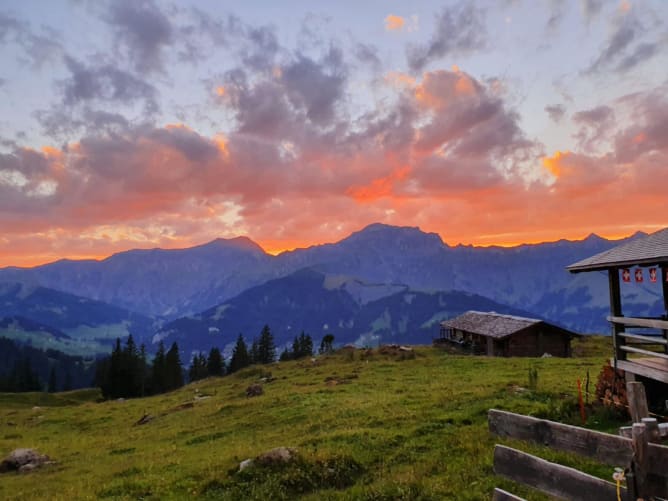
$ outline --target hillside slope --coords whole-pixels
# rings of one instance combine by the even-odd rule
[[[252,367],[229,377],[203,380],[172,393],[144,399],[52,407],[38,395],[16,397],[0,394],[0,423],[13,423],[0,436],[0,456],[18,447],[31,446],[58,462],[30,475],[5,474],[0,477],[0,498],[8,500],[29,499],[183,499],[195,497],[223,500],[253,499],[360,500],[383,499],[489,499],[496,485],[529,499],[543,499],[492,474],[493,448],[498,439],[488,434],[487,409],[496,407],[517,412],[562,419],[576,416],[575,380],[588,370],[597,375],[606,355],[577,359],[503,359],[457,356],[423,347],[411,358],[375,353],[364,359],[361,352],[341,352],[312,364],[310,360],[275,364],[269,367]],[[296,447],[301,459],[294,467],[271,469],[257,467],[238,474],[239,462],[278,446]],[[613,470],[575,461],[572,456],[551,452],[550,459],[608,478]],[[273,379],[265,383],[263,396],[246,398],[245,388],[267,374],[269,370]],[[528,368],[535,367],[539,375],[538,392],[525,390]],[[146,425],[132,426],[145,412],[154,417]]]

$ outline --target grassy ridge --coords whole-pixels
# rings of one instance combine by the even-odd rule
[[[494,486],[504,487],[530,499],[543,499],[537,495],[494,476],[492,469],[492,450],[497,440],[487,432],[487,412],[490,407],[543,416],[564,417],[572,413],[577,377],[583,377],[589,368],[594,379],[609,353],[606,341],[591,338],[575,349],[589,356],[581,358],[511,359],[459,356],[425,347],[417,349],[414,357],[374,354],[364,361],[360,353],[341,352],[313,363],[309,360],[254,367],[225,378],[200,381],[166,395],[120,402],[92,403],[95,393],[56,395],[57,402],[43,402],[33,409],[40,396],[0,396],[0,455],[19,447],[35,447],[59,462],[30,475],[5,474],[0,479],[0,499],[181,499],[197,495],[207,499],[293,499],[299,496],[309,499],[488,499]],[[277,446],[297,447],[301,461],[294,467],[236,472],[240,461]],[[521,444],[521,448],[607,478],[613,471],[572,457]],[[265,395],[246,399],[244,389],[271,370],[272,381],[264,384]],[[539,375],[537,391],[526,390],[529,367],[536,367]],[[132,426],[145,412],[156,417],[148,425]]]

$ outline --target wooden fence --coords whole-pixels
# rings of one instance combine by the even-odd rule
[[[528,441],[593,459],[603,464],[623,468],[625,472],[625,485],[620,486],[616,484],[584,473],[576,469],[553,463],[527,453],[501,445],[496,445],[494,452],[494,469],[497,474],[561,499],[596,501],[651,499],[668,499],[668,447],[655,443],[661,440],[661,429],[654,418],[644,417],[643,422],[634,423],[631,429],[631,438],[603,433],[578,427],[493,409],[488,412],[489,431],[498,436]],[[495,489],[493,500],[517,500],[522,499],[500,489]]]

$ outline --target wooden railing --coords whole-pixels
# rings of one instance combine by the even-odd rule
[[[647,499],[651,497],[664,498],[668,496],[668,447],[654,443],[645,423],[634,423],[632,430],[632,439],[508,412],[492,409],[488,415],[490,432],[498,436],[528,441],[591,458],[603,464],[619,467],[626,472],[624,486],[598,478],[575,469],[551,462],[513,448],[497,444],[494,451],[494,470],[497,474],[561,499],[598,501]],[[523,499],[500,489],[495,489],[493,499],[497,501]]]
[[[606,319],[613,324],[613,341],[615,348],[615,358],[619,360],[626,360],[627,353],[633,353],[668,360],[668,320],[659,318],[644,318],[630,317],[610,316]],[[651,334],[629,331],[628,329],[639,329],[653,329],[657,332]],[[646,349],[654,346],[654,350]]]

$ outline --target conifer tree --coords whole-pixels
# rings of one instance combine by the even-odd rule
[[[55,367],[52,366],[50,370],[48,385],[48,387],[47,391],[50,393],[55,393],[57,390],[57,384]]]
[[[298,348],[295,354],[295,358],[310,357],[313,355],[313,342],[311,336],[306,334],[302,331],[296,343]]]
[[[142,343],[140,348],[139,355],[139,369],[140,391],[140,396],[145,396],[146,392],[148,376],[147,363],[147,357],[145,344]]]
[[[151,393],[156,394],[166,391],[166,386],[165,381],[166,377],[165,370],[165,349],[163,341],[159,341],[158,349],[154,358],[151,373]]]
[[[322,354],[327,354],[332,352],[333,350],[334,335],[330,334],[326,334],[323,338],[321,342],[319,352]]]
[[[207,372],[208,376],[224,376],[224,364],[221,352],[217,347],[213,347],[210,351],[207,361]]]
[[[242,334],[239,334],[232,355],[229,365],[228,372],[232,373],[250,365],[250,358],[245,341],[244,340]]]
[[[176,389],[184,385],[183,376],[183,371],[181,362],[177,343],[174,342],[165,356],[165,376],[166,390],[168,391]]]
[[[268,325],[265,325],[261,332],[258,344],[258,358],[257,362],[264,364],[268,364],[274,362],[276,358],[276,349],[273,336]]]
[[[207,371],[207,361],[204,355],[200,353],[195,355],[192,360],[191,365],[189,369],[188,376],[190,382],[191,382],[206,378],[208,374]]]
[[[279,357],[280,362],[292,360],[293,359],[293,355],[291,351],[286,348],[284,348],[284,349]]]
[[[249,365],[260,363],[259,346],[258,339],[254,337],[249,354]]]

